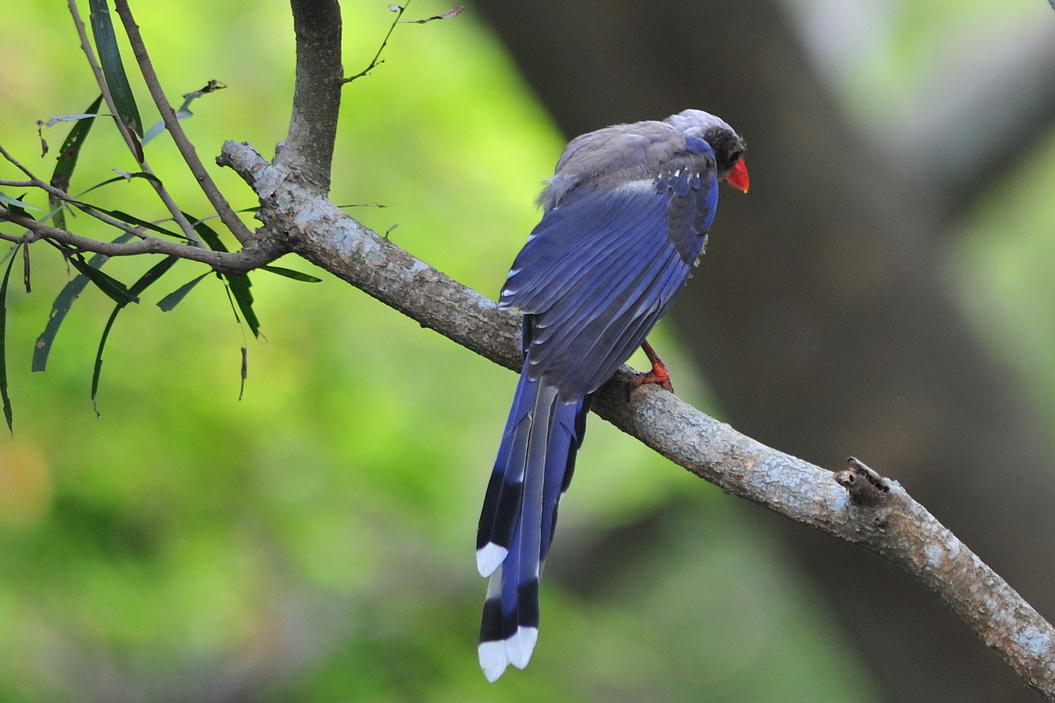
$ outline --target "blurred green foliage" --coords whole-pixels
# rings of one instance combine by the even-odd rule
[[[119,318],[106,351],[97,420],[88,397],[93,354],[112,303],[94,288],[84,293],[62,327],[45,374],[29,374],[31,353],[55,295],[72,274],[51,250],[32,246],[32,294],[11,280],[8,350],[16,432],[0,444],[0,700],[206,700],[242,686],[253,700],[339,701],[602,700],[867,700],[868,686],[800,577],[752,527],[742,507],[593,418],[543,590],[543,635],[531,667],[488,686],[475,663],[476,626],[485,586],[473,567],[476,516],[515,378],[292,257],[279,264],[323,276],[322,284],[303,284],[258,272],[252,276],[263,341],[237,324],[219,282],[210,276],[171,313],[161,313],[155,302],[205,270],[184,261]],[[493,296],[537,215],[532,203],[564,143],[499,46],[469,11],[454,20],[397,27],[380,67],[346,88],[332,189],[333,200],[412,253],[476,289]],[[293,23],[284,4],[190,0],[176,6],[133,3],[159,73],[173,100],[215,78],[229,87],[196,102],[185,128],[208,163],[226,138],[251,142],[267,155],[283,137],[292,95]],[[84,110],[97,94],[63,3],[12,3],[4,12],[9,31],[0,45],[0,142],[40,175],[50,174],[55,153],[40,157],[36,120]],[[956,266],[957,274],[984,281],[987,295],[965,296],[981,321],[999,318],[1024,367],[1043,378],[1044,397],[1055,397],[1049,358],[1055,333],[1026,303],[1055,253],[1032,214],[1008,226],[1006,203],[1030,196],[1009,186],[986,205]],[[664,501],[692,501],[694,522],[661,526],[656,547],[605,564],[587,588],[568,577],[586,546],[605,531],[634,523]],[[358,3],[345,7],[345,73],[366,67],[392,19],[385,3]],[[114,129],[98,124],[82,157],[73,192],[134,167]],[[208,208],[164,135],[148,145],[147,156],[185,210],[197,214]],[[165,214],[145,183],[107,186],[93,201],[153,220]],[[236,209],[256,205],[252,192],[229,170],[211,169]],[[681,393],[706,407],[706,386],[674,358]],[[1019,185],[1051,192],[1051,148]],[[108,262],[108,272],[130,283],[155,261]],[[419,0],[406,16],[429,16],[448,8],[435,0]],[[240,346],[248,346],[249,376],[244,398],[239,400]],[[141,84],[132,81],[147,126],[157,119]],[[42,132],[54,151],[69,128],[68,122]],[[82,216],[70,226],[98,234]]]

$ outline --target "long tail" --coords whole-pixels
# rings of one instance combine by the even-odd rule
[[[479,525],[477,544],[477,564],[481,575],[491,577],[483,609],[479,648],[479,660],[487,679],[492,682],[498,679],[510,664],[522,669],[527,665],[537,640],[539,620],[539,580],[555,528],[558,503],[571,481],[576,453],[582,442],[590,397],[570,404],[557,400],[557,388],[529,380],[525,372],[520,379],[485,498]]]

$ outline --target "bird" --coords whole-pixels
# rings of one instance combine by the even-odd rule
[[[500,294],[499,308],[521,311],[523,365],[484,500],[477,535],[477,568],[489,581],[481,621],[478,656],[485,678],[494,683],[509,666],[525,668],[537,643],[539,623],[539,581],[555,529],[558,505],[570,483],[593,395],[640,346],[654,367],[635,379],[633,386],[654,382],[670,390],[669,373],[645,337],[671,307],[702,253],[716,210],[720,180],[747,193],[750,183],[744,159],[745,141],[723,120],[702,110],[688,109],[664,119],[608,126],[569,141],[538,200],[544,214],[513,263]]]

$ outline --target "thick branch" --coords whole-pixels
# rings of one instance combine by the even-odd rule
[[[1055,701],[1055,630],[996,574],[893,481],[873,499],[863,501],[845,474],[839,474],[845,489],[833,473],[770,448],[698,411],[671,394],[656,388],[641,389],[628,396],[628,377],[623,373],[600,390],[594,408],[598,414],[678,464],[726,491],[763,505],[788,518],[873,551],[907,571],[936,594],[1036,690]],[[247,144],[226,142],[220,162],[237,170],[261,196],[261,216],[270,228],[287,231],[292,251],[467,348],[509,368],[519,368],[518,317],[498,310],[495,304],[425,264],[339,211],[330,201],[302,185],[280,164],[270,164]]]
[[[324,194],[329,191],[331,177],[330,173],[343,83],[343,69],[341,61],[341,40],[342,30],[340,8],[337,0],[291,0],[296,40],[297,61],[293,107],[288,136],[276,156],[276,161],[288,167],[298,179]]]

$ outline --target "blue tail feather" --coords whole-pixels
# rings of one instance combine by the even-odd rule
[[[531,380],[525,372],[520,378],[481,513],[477,543],[478,566],[482,574],[491,576],[481,624],[479,655],[485,674],[492,681],[498,678],[509,664],[522,668],[528,663],[536,640],[539,621],[539,579],[555,527],[558,503],[570,481],[576,453],[582,441],[589,399],[566,404],[558,399],[556,388]]]

